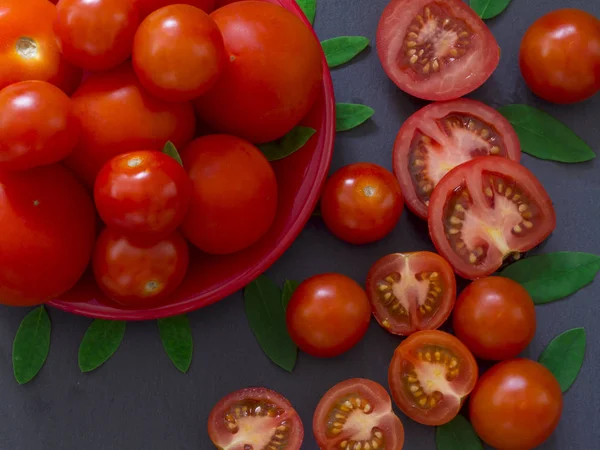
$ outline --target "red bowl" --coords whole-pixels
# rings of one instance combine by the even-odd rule
[[[244,251],[228,256],[209,256],[192,249],[189,271],[185,280],[168,305],[142,310],[125,309],[109,301],[100,290],[89,273],[70,291],[59,299],[52,301],[50,305],[65,311],[94,318],[118,320],[149,320],[186,313],[217,302],[243,287],[268,269],[289,247],[301,231],[310,217],[318,201],[321,190],[328,173],[333,151],[335,132],[335,106],[333,86],[327,63],[323,57],[324,77],[322,94],[310,114],[301,122],[318,130],[303,149],[284,159],[273,163],[279,184],[279,206],[275,221],[269,232],[257,243]],[[284,7],[298,16],[310,27],[295,0],[264,0]]]

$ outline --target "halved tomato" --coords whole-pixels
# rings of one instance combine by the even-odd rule
[[[399,253],[386,256],[375,263],[368,274],[366,290],[375,316],[380,325],[393,334],[406,336],[420,330],[436,329],[444,323],[453,309],[456,299],[456,280],[451,266],[440,256],[431,252],[424,251],[404,254]]]
[[[208,433],[215,446],[222,450],[274,449],[281,450],[300,450],[304,435],[304,429],[300,418],[287,399],[276,392],[265,388],[247,388],[232,393],[222,399],[215,405],[210,414],[208,424]]]
[[[506,157],[516,161],[520,161],[521,151],[518,137],[509,122],[496,110],[478,101],[466,99],[460,99],[452,101],[433,103],[421,109],[414,114],[402,125],[396,139],[393,155],[394,171],[399,181],[408,206],[416,214],[422,218],[427,219],[430,196],[433,190],[442,177],[453,168],[475,157],[493,155]]]
[[[451,421],[458,413],[465,399],[475,387],[478,377],[478,367],[474,357],[465,345],[455,337],[442,331],[432,330],[417,332],[401,343],[396,350],[389,368],[389,383],[393,398],[398,407],[410,418],[424,425],[437,426]]]
[[[377,32],[377,46],[379,57],[386,73],[399,88],[412,95],[427,100],[450,100],[466,95],[482,85],[493,73],[499,62],[500,50],[496,41],[490,30],[471,8],[461,0],[391,0],[382,15]]]
[[[556,215],[551,200],[542,185],[530,171],[516,162],[501,157],[487,156],[474,159],[450,171],[438,184],[431,198],[429,208],[429,233],[439,253],[451,264],[458,275],[468,279],[475,279],[490,275],[500,268],[506,258],[519,259],[522,253],[534,248],[547,238],[556,227]]]
[[[402,423],[392,410],[392,405],[390,397],[385,389],[378,383],[365,379],[350,379],[334,386],[323,396],[316,409],[313,420],[313,430],[319,446],[322,450],[334,450],[379,449],[402,450],[404,443],[404,429]]]

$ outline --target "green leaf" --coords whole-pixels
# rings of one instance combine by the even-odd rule
[[[360,104],[342,103],[336,103],[336,131],[346,131],[357,127],[365,122],[372,117],[375,111],[371,108],[365,105]]]
[[[576,163],[588,161],[595,158],[595,154],[589,146],[571,130],[567,126],[550,115],[538,109],[523,104],[516,104],[499,108],[499,112],[512,124],[520,140],[521,146],[524,152],[541,159],[567,163]]]
[[[470,0],[470,5],[473,10],[483,19],[490,19],[497,16],[503,12],[507,8],[511,1],[512,0]]]
[[[369,46],[370,42],[368,38],[361,36],[340,36],[321,42],[323,49],[328,64],[330,68],[334,68],[349,62]]]
[[[301,149],[317,131],[312,128],[301,126],[297,126],[279,140],[259,145],[260,150],[262,151],[269,161],[274,161],[282,159]]]
[[[300,283],[294,280],[286,280],[283,287],[282,292],[282,303],[284,311],[286,310],[289,303],[293,294],[298,287]]]
[[[95,319],[88,328],[82,340],[79,350],[79,367],[82,372],[89,372],[94,370],[99,367],[112,357],[119,347],[125,334],[126,322]]]
[[[44,306],[40,306],[26,315],[22,321],[16,334],[13,344],[13,351],[12,355],[14,375],[16,380],[20,385],[25,384],[32,380],[39,372],[43,366],[48,356],[50,344],[51,326],[50,319]]]
[[[288,334],[284,309],[282,303],[282,293],[278,286],[265,276],[261,276],[247,286],[244,291],[246,315],[252,330],[266,355],[276,364],[291,373],[297,360],[297,347]]]
[[[160,335],[165,351],[177,369],[185,374],[189,369],[192,361],[193,347],[193,338],[189,321],[186,315],[181,315],[173,317],[165,318],[157,320]]]
[[[586,334],[584,328],[576,328],[565,332],[553,339],[539,358],[539,362],[548,368],[554,375],[557,379],[563,392],[567,391],[575,381],[580,371],[584,360],[586,347]]]
[[[163,148],[162,152],[176,160],[179,164],[183,166],[183,163],[178,151],[175,146],[172,142],[168,141]]]
[[[446,424],[436,428],[436,446],[437,450],[483,450],[484,448],[481,441],[475,432],[471,424],[465,417],[458,415],[453,420]]]
[[[311,25],[314,24],[316,13],[316,0],[297,0],[298,4],[304,13]]]
[[[522,284],[529,293],[536,304],[545,304],[564,298],[574,293],[592,282],[600,268],[600,257],[589,253],[569,252],[558,252],[537,256],[529,257],[512,264],[500,273],[501,276],[509,278]]]

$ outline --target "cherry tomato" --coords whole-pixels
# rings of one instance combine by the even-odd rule
[[[470,419],[477,434],[490,446],[508,450],[529,450],[540,445],[552,434],[559,422],[563,407],[562,393],[559,383],[548,369],[536,362],[524,359],[517,359],[500,363],[489,370],[482,376],[472,394],[470,402]]]
[[[287,327],[291,337],[301,350],[316,357],[334,357],[346,352],[357,344],[365,334],[368,328],[371,316],[371,311],[368,299],[363,289],[353,280],[341,274],[328,273],[311,277],[302,283],[295,291],[287,308]]]
[[[15,306],[29,306],[55,299],[73,287],[85,271],[91,258],[95,237],[96,218],[93,203],[83,186],[64,168],[59,165],[49,165],[20,172],[0,171],[0,251],[3,260],[0,266],[0,303]]]
[[[393,231],[400,217],[403,210],[404,203],[400,187],[393,174],[382,167],[369,163],[359,163],[346,166],[334,173],[325,185],[321,200],[321,209],[323,220],[331,232],[340,239],[353,244],[362,244],[371,243],[381,239]]]
[[[116,156],[106,163],[96,179],[94,194],[97,209],[103,221],[110,227],[128,236],[155,240],[167,237],[175,231],[183,221],[188,209],[191,193],[191,183],[183,167],[171,157],[163,153],[154,151],[138,151]]]
[[[80,126],[74,113],[72,102],[65,93],[53,85],[42,81],[25,81],[8,86],[0,91],[0,169],[21,170],[57,162],[66,157],[74,148],[79,140]]]
[[[204,11],[189,5],[173,5],[159,9],[145,19],[135,35],[133,54],[133,65],[140,82],[152,94],[166,101],[187,101],[198,97],[214,85],[226,65],[226,54],[222,36],[216,24]]]
[[[394,171],[399,181],[408,206],[419,217],[426,219],[428,215],[428,206],[432,192],[443,176],[453,168],[478,156],[497,155],[519,162],[521,155],[519,139],[510,123],[494,109],[480,102],[467,99],[459,99],[453,101],[433,103],[421,109],[410,117],[402,126],[396,139],[393,155]]]
[[[95,278],[99,286],[109,298],[124,306],[134,308],[142,308],[164,303],[182,282],[187,271],[189,260],[189,253],[187,244],[178,231],[159,241],[147,242],[126,237],[114,230],[106,227],[99,236],[94,252],[92,264]]]
[[[195,118],[193,108],[190,103],[168,103],[155,98],[146,92],[138,81],[130,64],[126,63],[110,71],[89,75],[72,97],[76,114],[82,125],[82,133],[80,141],[73,153],[67,158],[67,163],[89,186],[93,186],[97,173],[107,161],[118,154],[142,149],[153,150],[161,150],[167,141],[171,141],[177,148],[182,148],[192,140],[195,130]]]
[[[388,76],[399,88],[411,95],[428,100],[449,100],[461,97],[480,87],[494,72],[499,62],[500,50],[496,41],[490,30],[471,8],[461,0],[391,0],[382,15],[377,32],[377,48],[380,60]]]
[[[556,216],[551,200],[541,184],[530,171],[516,162],[496,156],[478,157],[453,169],[439,182],[431,197],[429,208],[429,232],[438,251],[453,267],[456,273],[467,279],[474,279],[490,275],[502,266],[506,258],[518,259],[522,253],[534,248],[547,238],[556,227]]]
[[[217,448],[232,450],[263,449],[274,448],[281,450],[300,450],[304,436],[304,429],[301,419],[288,400],[276,392],[265,388],[247,388],[230,394],[218,402],[211,411],[208,422],[208,432],[211,440]]]
[[[252,144],[242,139],[226,135],[210,135],[195,140],[181,152],[181,156],[193,184],[190,210],[184,221],[182,229],[187,239],[204,252],[214,254],[230,254],[245,249],[259,240],[270,228],[274,220],[277,209],[278,196],[277,183],[272,167],[262,153]]]
[[[489,360],[504,360],[514,358],[520,354],[529,344],[535,335],[536,327],[536,317],[534,303],[528,292],[518,283],[509,279],[495,276],[477,280],[470,284],[459,296],[453,315],[454,333],[473,353],[476,357]]]
[[[71,64],[62,56],[53,31],[53,23],[57,14],[56,6],[46,0],[14,0],[3,3],[0,18],[0,68],[0,89],[17,82],[32,80],[46,81],[57,86],[68,94],[72,93],[80,83],[82,75],[82,71]]]
[[[376,319],[382,327],[394,334],[407,336],[417,331],[437,329],[446,321],[454,306],[456,298],[456,280],[451,266],[441,257],[434,253],[424,251],[404,254],[399,253],[386,256],[374,264],[367,277],[367,293]]]
[[[131,56],[133,41],[136,30],[140,23],[140,15],[135,3],[130,0],[61,0],[57,5],[58,14],[54,24],[54,31],[64,56],[71,63],[84,69],[95,71],[101,71],[110,69],[122,63]]]
[[[464,401],[476,384],[478,376],[478,369],[475,359],[466,346],[455,337],[442,331],[417,331],[400,344],[396,350],[389,368],[389,383],[393,398],[398,407],[410,418],[424,425],[439,426],[452,420],[458,413]]]
[[[137,5],[143,19],[153,12],[161,8],[175,4],[187,4],[203,10],[204,12],[209,13],[214,9],[215,4],[215,0],[136,0]]]
[[[560,9],[543,16],[531,25],[522,41],[520,51],[520,68],[525,81],[533,92],[547,101],[562,104],[578,102],[587,99],[600,90],[600,20],[588,13],[577,9]]]
[[[262,143],[278,139],[292,129],[311,109],[321,91],[323,71],[321,46],[311,30],[296,16],[282,7],[261,1],[245,1],[230,4],[210,14],[222,32],[228,59],[226,68],[214,87],[195,102],[200,118],[215,130],[235,135],[256,143]]]

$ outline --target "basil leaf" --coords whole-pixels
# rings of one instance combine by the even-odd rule
[[[126,322],[95,319],[88,328],[82,340],[79,350],[79,365],[81,372],[89,372],[94,370],[110,359],[119,347],[125,334]]]
[[[526,258],[514,263],[501,272],[500,275],[521,283],[529,293],[536,304],[545,304],[564,298],[574,293],[592,282],[600,268],[600,257],[592,254],[573,252],[558,252]]]
[[[372,117],[375,111],[371,108],[365,105],[360,104],[340,103],[336,103],[336,131],[346,131],[357,127],[365,122]]]
[[[446,424],[436,428],[436,446],[437,450],[483,450],[484,448],[481,441],[475,432],[471,424],[465,417],[458,415],[453,420]]]
[[[157,322],[162,343],[167,354],[177,369],[185,374],[189,369],[192,361],[193,349],[193,338],[189,321],[186,315],[181,315],[172,317],[160,319]]]
[[[51,326],[50,319],[44,306],[40,306],[27,314],[22,321],[14,338],[12,356],[14,376],[16,380],[20,385],[25,384],[32,380],[39,372],[43,366],[48,356],[50,344]]]
[[[483,19],[490,19],[497,16],[503,12],[507,8],[511,1],[512,0],[470,0],[470,5],[473,10]]]
[[[300,283],[294,280],[286,280],[283,287],[282,292],[282,304],[284,311],[287,310],[290,301],[293,294],[298,287]]]
[[[162,152],[167,155],[172,157],[174,159],[181,165],[183,166],[183,163],[178,151],[175,146],[172,142],[168,141],[164,146]]]
[[[316,0],[297,0],[298,4],[304,13],[311,25],[314,24],[316,13]]]
[[[575,381],[580,371],[584,360],[586,347],[586,334],[584,328],[576,328],[565,332],[553,339],[539,358],[539,362],[548,368],[554,375],[557,379],[563,392],[567,391]]]
[[[541,159],[567,163],[575,163],[588,161],[595,158],[595,154],[589,146],[571,130],[567,126],[550,115],[538,109],[523,104],[516,104],[503,107],[498,110],[513,126],[520,140],[521,145],[524,152]]]
[[[368,38],[360,36],[340,36],[321,42],[323,49],[329,67],[334,68],[349,62],[369,46],[370,42]]]
[[[317,131],[312,128],[301,126],[297,126],[279,140],[259,145],[260,149],[270,162],[282,159],[301,149]]]
[[[247,286],[244,291],[246,316],[253,332],[266,355],[276,364],[291,373],[297,360],[297,347],[288,334],[284,309],[282,303],[282,291],[266,276],[262,275]]]

